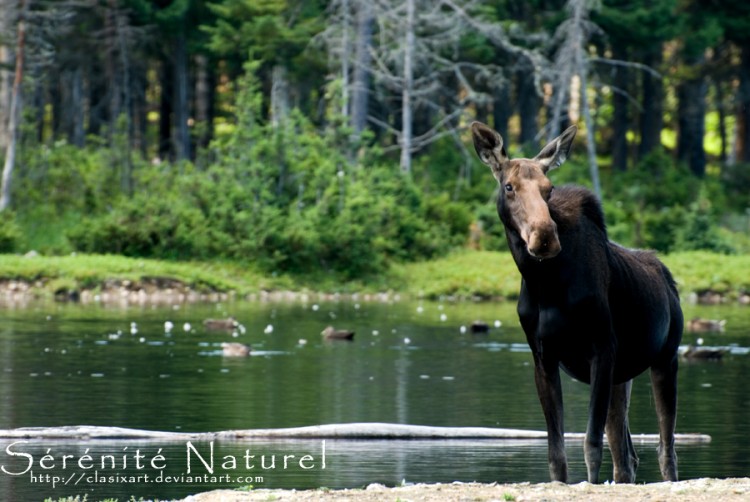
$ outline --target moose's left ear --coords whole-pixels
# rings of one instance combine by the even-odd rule
[[[541,164],[544,172],[554,169],[560,166],[567,158],[571,148],[573,140],[577,132],[577,127],[574,125],[568,128],[559,136],[546,145],[537,156],[533,159]]]

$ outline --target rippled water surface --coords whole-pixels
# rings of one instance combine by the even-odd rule
[[[197,432],[355,422],[386,422],[443,426],[480,426],[544,430],[544,421],[534,387],[531,357],[516,317],[514,304],[382,303],[328,303],[266,304],[260,303],[124,309],[93,306],[47,304],[17,309],[0,306],[0,428],[98,425],[181,432]],[[0,498],[7,500],[39,500],[71,494],[88,494],[90,501],[110,497],[177,497],[214,487],[360,487],[370,483],[478,481],[547,481],[546,442],[530,441],[464,440],[363,441],[329,440],[280,441],[153,442],[116,440],[0,442]],[[686,315],[727,320],[726,333],[685,335],[684,342],[729,347],[732,351],[720,362],[682,363],[679,375],[680,396],[678,431],[711,434],[711,443],[678,445],[681,478],[749,476],[750,382],[750,307],[686,307]],[[658,428],[647,374],[635,380],[630,416],[633,433],[655,433]],[[564,376],[566,430],[585,431],[588,387]],[[638,481],[658,481],[655,444],[636,444],[641,461]],[[232,315],[247,329],[244,333],[206,331],[201,320]],[[586,478],[581,443],[568,442],[571,482]],[[352,342],[326,342],[319,334],[328,324],[357,331]],[[242,342],[253,346],[250,358],[223,358],[221,342]],[[476,319],[502,324],[485,335],[473,335],[460,330]],[[605,462],[603,474],[611,473],[611,463]],[[165,321],[175,324],[168,334]]]

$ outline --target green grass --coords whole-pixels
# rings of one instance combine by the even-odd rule
[[[661,257],[673,274],[682,294],[711,290],[732,296],[740,292],[750,292],[750,255],[724,255],[701,251],[675,253]]]
[[[437,260],[421,263],[395,266],[391,275],[398,277],[402,288],[393,288],[405,293],[433,298],[444,296],[469,296],[517,298],[521,278],[509,252],[476,252],[464,251]],[[659,256],[671,270],[682,295],[709,290],[715,291],[732,297],[742,292],[750,292],[750,255],[723,255],[709,252],[693,251]]]
[[[361,281],[345,282],[323,273],[313,276],[264,275],[251,264],[219,262],[175,262],[104,255],[76,255],[53,257],[40,256],[28,258],[16,255],[0,255],[0,280],[20,280],[42,284],[44,290],[51,292],[61,289],[95,289],[108,280],[127,280],[136,281],[149,277],[158,277],[178,280],[199,291],[233,291],[241,296],[265,290],[315,291],[326,292],[369,292],[389,290],[413,297],[438,298],[442,296],[452,296],[460,298],[480,297],[485,298],[495,297],[514,298],[518,295],[520,276],[509,252],[461,251],[439,259],[426,262],[393,265],[387,274]],[[731,296],[750,291],[750,255],[723,255],[706,252],[682,252],[661,257],[670,268],[682,294],[711,290]]]
[[[396,290],[415,296],[423,296],[429,298],[436,298],[442,296],[471,297],[475,296],[486,297],[509,297],[513,298],[517,296],[520,283],[520,275],[510,254],[503,252],[471,251],[461,251],[433,261],[393,266],[391,273],[391,282]]]
[[[62,287],[69,289],[95,289],[107,280],[128,280],[135,281],[150,277],[159,277],[176,279],[200,291],[234,291],[240,294],[244,294],[283,286],[283,280],[274,281],[255,271],[252,266],[231,263],[181,262],[174,262],[107,255],[77,255],[48,257],[44,256],[26,257],[15,255],[0,255],[0,280],[22,280],[32,282],[42,281],[46,289],[53,291]]]

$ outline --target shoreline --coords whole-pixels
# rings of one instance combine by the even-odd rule
[[[321,271],[313,275],[294,275],[272,272],[259,272],[252,263],[208,262],[176,262],[109,255],[42,256],[37,254],[17,255],[0,255],[0,304],[21,305],[40,300],[47,301],[134,305],[163,305],[193,303],[213,303],[237,300],[279,302],[336,301],[341,300],[389,302],[403,299],[477,302],[515,300],[519,293],[520,275],[508,253],[465,250],[426,262],[392,264],[386,273],[365,279],[346,279]],[[750,255],[729,256],[701,251],[662,256],[676,279],[683,303],[706,305],[734,304],[750,305]]]
[[[642,484],[592,484],[585,482],[566,484],[555,482],[532,484],[527,482],[523,483],[500,484],[464,483],[414,484],[396,487],[387,487],[375,482],[362,489],[324,489],[310,490],[252,489],[247,491],[229,490],[216,490],[188,496],[179,502],[258,502],[272,500],[295,501],[324,501],[341,502],[345,501],[378,502],[385,500],[417,501],[424,502],[465,501],[489,502],[502,500],[519,502],[564,501],[608,502],[629,500],[671,502],[747,501],[750,496],[750,478],[701,478],[683,481]]]
[[[110,279],[86,288],[61,288],[51,291],[48,286],[52,279],[38,279],[34,281],[19,279],[0,279],[0,305],[20,306],[41,301],[54,301],[60,303],[74,303],[131,306],[206,303],[222,303],[231,301],[288,302],[335,301],[396,302],[407,299],[486,302],[499,301],[516,301],[515,296],[488,295],[478,292],[468,295],[442,295],[438,297],[428,297],[392,291],[348,293],[300,290],[260,290],[256,293],[239,294],[233,290],[226,291],[194,288],[178,279],[170,277],[157,278],[144,278],[140,280]],[[682,301],[692,305],[736,305],[750,306],[750,294],[744,291],[732,294],[709,290],[700,292],[692,292],[682,296]]]
[[[386,303],[411,298],[412,296],[390,291],[371,293],[338,293],[285,290],[261,290],[256,293],[239,294],[235,291],[203,291],[197,290],[175,279],[170,279],[171,285],[166,287],[159,287],[149,282],[110,280],[92,288],[72,289],[63,289],[50,292],[43,283],[18,280],[0,280],[0,305],[22,305],[36,302],[53,301],[59,303],[75,303],[131,306],[148,305],[166,305],[200,303],[222,303],[230,301],[271,302],[354,301]],[[505,300],[500,297],[489,298],[480,300]],[[452,300],[471,300],[463,297]],[[481,301],[475,297],[473,301]]]

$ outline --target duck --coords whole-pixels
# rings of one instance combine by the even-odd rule
[[[207,319],[203,321],[204,327],[211,330],[232,330],[236,328],[239,324],[234,317],[229,317],[225,319]]]
[[[480,320],[476,320],[471,323],[470,328],[471,333],[478,334],[484,333],[488,333],[491,327],[485,322]]]
[[[332,339],[347,340],[352,340],[355,333],[354,331],[346,330],[337,330],[332,326],[328,326],[320,333],[325,339],[334,340]]]
[[[226,357],[246,357],[250,355],[251,351],[251,347],[245,344],[233,342],[225,342],[221,344],[222,350],[222,354]]]
[[[727,350],[723,348],[719,348],[701,347],[689,345],[682,354],[682,358],[693,360],[718,360],[722,359]]]
[[[723,332],[726,324],[726,320],[721,320],[705,319],[696,317],[687,322],[687,331],[695,333],[716,332]]]

